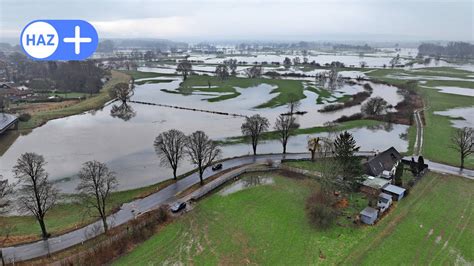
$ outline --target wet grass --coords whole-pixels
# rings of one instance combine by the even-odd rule
[[[410,192],[409,196],[397,204],[397,208],[378,225],[378,229],[367,235],[355,249],[348,255],[343,263],[370,265],[379,264],[381,260],[386,265],[398,265],[402,264],[413,265],[468,265],[474,261],[474,247],[471,241],[474,237],[474,219],[472,219],[474,210],[474,181],[459,177],[434,174],[430,173],[421,180]]]
[[[89,210],[72,195],[67,195],[63,197],[67,203],[61,203],[57,205],[48,212],[46,216],[46,225],[49,232],[56,235],[84,226],[98,219],[98,217],[90,214],[96,214],[96,210]],[[13,230],[11,233],[11,239],[6,243],[9,244],[40,239],[40,228],[36,220],[33,216],[10,216],[6,217],[0,217],[0,223],[3,226],[13,226]],[[141,188],[117,192],[114,192],[111,196],[107,212],[111,213],[123,204],[138,198],[144,197],[165,187],[175,182],[172,178],[153,185]],[[0,234],[0,240],[6,236]]]
[[[304,160],[292,161],[284,162],[283,164],[288,166],[293,167],[304,169],[306,170],[318,172],[322,170],[322,166],[321,161],[323,159],[317,159],[314,161],[306,161],[308,160],[302,161]]]
[[[333,96],[331,92],[325,89],[321,88],[310,87],[306,87],[306,90],[310,91],[319,95],[318,96],[316,100],[317,105],[318,104],[330,103],[341,102],[345,102],[351,99],[353,97],[350,95],[344,95],[340,97],[337,98]],[[335,98],[336,99],[331,99],[331,98]]]
[[[293,96],[297,99],[302,99],[304,98],[302,81],[294,80],[282,80],[258,78],[252,79],[236,77],[231,77],[224,80],[211,76],[199,75],[192,75],[180,85],[178,91],[184,94],[190,94],[197,90],[204,92],[233,93],[210,98],[208,101],[212,102],[225,100],[237,97],[239,94],[234,87],[244,88],[248,88],[257,86],[261,84],[266,84],[276,86],[276,88],[270,92],[272,94],[276,94],[276,96],[267,102],[255,107],[258,108],[271,108],[287,104]],[[194,88],[197,86],[201,87],[198,89]]]
[[[224,196],[215,194],[199,202],[191,212],[184,215],[126,255],[115,262],[116,265],[153,264],[193,264],[204,265],[231,264],[304,265],[321,263],[330,264],[354,264],[375,265],[383,261],[385,265],[416,264],[450,264],[474,261],[474,250],[470,241],[474,236],[474,224],[471,219],[474,208],[473,196],[474,181],[452,176],[443,176],[430,173],[415,186],[408,197],[397,203],[385,217],[374,226],[355,226],[349,223],[344,226],[335,225],[326,231],[316,230],[309,225],[304,209],[305,201],[310,192],[317,189],[317,183],[311,180],[295,179],[274,175],[275,184],[250,188]],[[359,201],[350,210],[357,211],[368,203],[365,199],[353,197]]]
[[[325,261],[332,263],[349,251],[366,232],[352,226],[335,226],[327,231],[319,231],[310,226],[304,208],[306,199],[311,191],[317,190],[319,186],[316,181],[308,179],[296,179],[274,175],[275,184],[253,187],[224,196],[215,194],[198,203],[193,210],[165,228],[132,252],[116,262],[117,265],[149,264],[178,264],[215,265],[219,264],[230,265],[250,264],[283,265],[307,265],[323,261],[320,257],[320,252],[326,257]],[[357,197],[358,204],[367,204],[366,200]]]

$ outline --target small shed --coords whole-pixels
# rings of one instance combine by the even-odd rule
[[[375,223],[375,222],[378,217],[378,211],[375,209],[371,207],[366,207],[365,209],[360,212],[360,218],[363,223],[371,225]]]
[[[363,176],[364,180],[360,189],[361,191],[365,193],[373,196],[377,196],[382,190],[382,188],[391,183],[391,181],[386,179],[381,178],[372,176],[365,175]]]
[[[391,184],[386,186],[382,189],[385,193],[387,193],[393,196],[394,199],[398,201],[402,199],[404,196],[406,191],[407,190],[403,188],[398,186],[392,185]]]

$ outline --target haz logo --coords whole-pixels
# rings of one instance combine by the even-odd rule
[[[36,20],[29,23],[22,31],[20,39],[21,46],[26,54],[33,59],[40,60],[84,60],[94,53],[98,44],[98,34],[94,27],[88,22],[81,20]]]

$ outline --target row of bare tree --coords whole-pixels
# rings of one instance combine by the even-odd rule
[[[45,169],[46,162],[43,156],[35,153],[24,153],[18,159],[16,164],[13,168],[13,172],[17,182],[13,184],[9,184],[6,180],[0,180],[0,214],[5,214],[12,206],[12,197],[17,203],[18,211],[32,214],[36,219],[40,227],[42,236],[46,240],[50,235],[47,230],[45,221],[46,215],[59,201],[59,191],[48,178],[48,174]],[[106,232],[108,228],[106,219],[111,192],[117,188],[118,182],[114,173],[103,163],[96,161],[89,161],[84,163],[78,175],[80,182],[76,189],[82,201],[88,210],[96,210],[89,213],[93,216],[101,219]],[[2,229],[11,231],[13,228],[8,225],[1,225]],[[9,232],[1,232],[7,236]]]

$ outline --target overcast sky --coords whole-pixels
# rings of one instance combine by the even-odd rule
[[[98,30],[101,38],[163,38],[175,40],[306,40],[388,40],[455,40],[474,41],[474,0],[450,0],[438,1],[416,0],[321,0],[309,1],[261,0],[193,1],[167,0],[161,1],[139,0],[0,0],[0,39],[18,38],[22,28],[31,20],[40,19],[83,19],[92,23]]]

